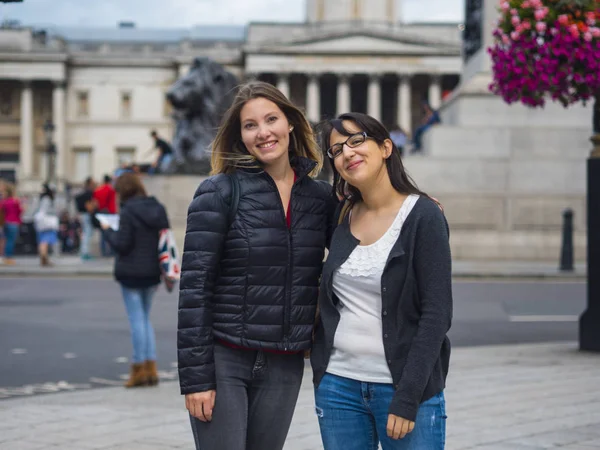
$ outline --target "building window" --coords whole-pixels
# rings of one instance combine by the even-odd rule
[[[83,183],[88,177],[92,176],[93,171],[92,162],[92,148],[73,148],[73,181],[77,183]]]
[[[78,91],[76,94],[76,114],[78,118],[87,118],[89,115],[89,96],[87,91]]]
[[[116,147],[116,163],[117,167],[121,167],[125,165],[128,165],[134,162],[135,158],[135,154],[136,150],[135,147]]]
[[[13,113],[13,109],[12,92],[7,90],[0,95],[0,115],[6,117],[11,117]]]
[[[121,118],[131,118],[131,93],[129,92],[122,92],[121,95],[121,100],[120,104],[121,110]]]

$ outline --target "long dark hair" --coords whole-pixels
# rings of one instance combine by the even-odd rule
[[[42,186],[42,191],[40,194],[40,198],[41,200],[44,196],[48,196],[53,203],[55,195],[53,188],[48,184],[50,183],[44,183]]]
[[[361,131],[365,132],[369,138],[373,139],[381,147],[387,139],[392,143],[392,151],[390,157],[386,159],[386,166],[392,186],[398,192],[405,195],[414,194],[429,197],[425,193],[419,190],[415,183],[406,171],[403,165],[400,152],[391,139],[388,131],[379,121],[368,115],[360,113],[344,113],[334,119],[323,122],[320,126],[320,135],[321,147],[325,149],[329,148],[331,134],[334,129],[343,136],[351,136],[357,132],[344,129],[343,121],[350,121]],[[333,174],[334,189],[339,196],[346,199],[353,205],[362,200],[362,195],[358,189],[345,181],[336,170],[333,160],[328,157]]]

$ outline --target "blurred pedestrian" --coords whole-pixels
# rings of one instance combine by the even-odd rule
[[[80,251],[80,256],[82,260],[89,260],[93,258],[90,253],[90,245],[94,232],[94,227],[92,221],[92,214],[98,207],[97,202],[93,197],[96,184],[92,177],[88,177],[85,182],[83,191],[77,196],[74,198],[82,229]]]
[[[0,258],[4,257],[5,238],[4,231],[4,212],[0,207]],[[4,187],[6,182],[2,179],[0,179],[0,204],[1,204],[5,194],[5,189]]]
[[[178,333],[178,363],[181,392],[185,397],[197,450],[282,450],[296,404],[304,370],[304,351],[310,348],[315,317],[319,275],[330,228],[335,201],[330,184],[313,179],[321,169],[322,157],[307,119],[280,91],[268,83],[252,82],[242,86],[224,117],[212,146],[212,176],[200,185],[189,208],[180,285]]]
[[[151,166],[148,173],[153,174],[157,172],[161,173],[165,173],[168,169],[173,159],[173,150],[170,144],[165,140],[159,137],[158,133],[153,129],[150,134],[154,142],[154,149],[157,149],[159,153],[157,158]]]
[[[20,201],[15,195],[15,188],[13,184],[9,183],[4,183],[2,187],[3,192],[0,207],[2,211],[3,223],[3,230],[5,239],[4,256],[4,264],[11,265],[15,264],[14,253],[15,244],[19,235],[19,230],[21,222],[22,208]]]
[[[77,217],[71,218],[68,210],[63,210],[60,215],[59,220],[59,231],[58,233],[61,244],[61,253],[71,254],[77,252],[80,246],[81,224]]]
[[[105,175],[103,179],[103,184],[94,190],[93,197],[96,203],[96,213],[109,214],[117,214],[116,192],[112,184],[112,177],[109,175]],[[101,255],[105,257],[113,256],[112,250],[105,240],[104,234],[101,234],[100,247]]]
[[[368,115],[348,112],[329,122],[322,130],[322,141],[333,164],[335,188],[345,199],[328,257],[324,265],[319,294],[320,317],[316,327],[311,359],[314,376],[316,409],[325,450],[352,448],[394,450],[444,449],[446,422],[444,391],[450,356],[450,343],[447,336],[452,316],[451,261],[448,224],[438,204],[415,186],[405,171],[397,148],[383,125]]]
[[[38,209],[34,215],[34,225],[37,233],[38,247],[38,251],[40,258],[40,264],[43,266],[50,266],[52,265],[49,259],[49,246],[55,247],[58,241],[58,236],[59,220],[56,213],[55,206],[55,191],[53,187],[47,183],[44,183],[40,197]]]
[[[424,133],[435,124],[439,124],[441,121],[439,113],[432,108],[427,101],[424,101],[422,105],[423,109],[423,113],[422,124],[415,130],[413,138],[413,148],[412,152],[417,153],[422,151],[422,138]]]
[[[390,138],[397,148],[401,156],[403,156],[404,152],[408,139],[406,132],[398,125],[395,125],[390,131]]]
[[[138,386],[155,385],[159,382],[156,361],[156,353],[155,334],[150,318],[152,299],[161,281],[161,273],[159,265],[158,253],[159,231],[169,227],[166,209],[154,198],[147,195],[139,176],[133,173],[125,173],[116,180],[115,188],[121,204],[118,229],[114,230],[109,225],[102,223],[102,233],[116,254],[114,269],[114,277],[120,285],[129,322],[133,349],[132,363],[129,378],[124,386],[129,388]]]

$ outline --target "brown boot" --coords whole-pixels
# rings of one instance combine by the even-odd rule
[[[130,375],[129,380],[125,383],[125,387],[127,388],[143,386],[148,386],[148,379],[145,368],[144,363],[131,364]]]
[[[158,384],[159,383],[159,379],[157,370],[156,361],[148,360],[146,361],[145,362],[145,366],[146,374],[148,379],[148,383],[150,386],[154,386]]]

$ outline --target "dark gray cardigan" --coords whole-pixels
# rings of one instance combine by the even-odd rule
[[[448,225],[445,218],[436,203],[421,195],[403,225],[400,236],[390,252],[381,280],[383,340],[386,359],[396,388],[396,392],[389,409],[389,413],[414,421],[420,404],[444,389],[450,359],[450,342],[446,335],[451,325],[452,313],[451,262]],[[315,384],[317,388],[327,368],[340,316],[337,307],[338,299],[333,292],[332,285],[334,271],[344,263],[359,242],[351,233],[347,218],[336,230],[333,236],[329,255],[323,269],[319,298],[320,316],[315,331],[315,340],[311,356]]]

